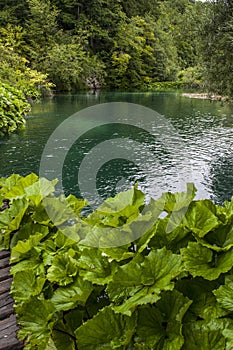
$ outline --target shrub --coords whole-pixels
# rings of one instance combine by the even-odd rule
[[[3,134],[8,134],[18,129],[24,128],[25,122],[25,118],[26,113],[30,110],[30,106],[25,97],[23,93],[15,88],[3,83],[0,83],[0,136],[5,135]]]

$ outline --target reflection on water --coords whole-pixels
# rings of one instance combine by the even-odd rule
[[[174,129],[169,138],[156,136],[156,125],[153,136],[142,129],[125,125],[111,124],[92,129],[76,141],[68,152],[63,168],[63,185],[66,193],[73,193],[79,196],[79,188],[77,178],[79,166],[87,154],[96,146],[105,140],[110,140],[114,144],[119,139],[129,139],[126,147],[134,147],[134,153],[137,157],[137,164],[120,158],[107,161],[98,172],[95,180],[100,196],[104,198],[129,187],[137,181],[149,196],[157,197],[161,192],[168,190],[174,191],[185,189],[185,182],[194,182],[198,190],[197,198],[213,198],[215,202],[221,203],[233,195],[233,157],[232,153],[233,131],[233,106],[216,101],[212,102],[206,100],[188,99],[177,93],[150,93],[102,93],[98,95],[85,94],[56,96],[52,99],[48,99],[34,105],[28,118],[26,130],[14,134],[9,137],[1,138],[0,143],[1,156],[0,163],[0,176],[7,176],[13,173],[27,174],[33,171],[37,173],[39,172],[41,154],[50,135],[67,117],[82,109],[96,104],[110,102],[129,102],[143,105],[156,111],[162,115]],[[80,124],[80,128],[88,121],[82,120]],[[147,150],[151,153],[149,158]],[[52,152],[50,157],[55,157]]]

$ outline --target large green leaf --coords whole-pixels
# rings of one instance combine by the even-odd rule
[[[0,213],[0,249],[9,249],[10,243],[10,236],[11,232],[18,230],[25,213],[27,210],[29,203],[27,199],[25,198],[21,198],[17,199],[13,199],[10,203],[10,208],[7,209],[1,212]]]
[[[90,281],[94,283],[103,285],[107,283],[112,279],[112,275],[114,270],[114,266],[117,264],[113,262],[111,264],[111,259],[109,259],[99,250],[95,248],[90,248],[88,249],[84,249],[81,254],[77,262],[78,266],[83,270],[80,270],[80,275],[86,280]]]
[[[55,282],[61,286],[65,286],[73,282],[74,278],[77,274],[78,273],[78,269],[77,260],[72,257],[69,253],[70,252],[61,253],[63,252],[59,253],[53,258],[51,268],[50,266],[47,273],[47,277],[50,282]]]
[[[149,254],[145,259],[141,265],[143,273],[142,274],[142,281],[145,285],[157,283],[156,284],[158,288],[163,288],[164,285],[169,284],[171,280],[178,276],[182,271],[182,264],[180,255],[174,254],[170,251],[164,248],[157,250],[152,250]]]
[[[182,320],[184,315],[192,302],[177,291],[175,290],[169,292],[165,292],[155,306],[144,306],[139,308],[138,313],[138,317],[137,334],[141,343],[154,348],[167,349],[181,349],[184,342],[182,331]]]
[[[137,187],[134,187],[128,191],[117,194],[114,198],[109,198],[103,203],[88,217],[87,222],[92,225],[96,225],[97,224],[103,226],[120,227],[130,222],[134,219],[139,215],[140,209],[144,205],[145,196],[142,192],[137,189]]]
[[[19,339],[25,339],[30,341],[30,345],[29,349],[34,349],[43,350],[46,348],[51,332],[54,322],[53,317],[55,309],[51,301],[47,300],[40,300],[33,296],[28,302],[23,304],[22,308],[21,308],[18,320],[19,325],[22,327],[19,332]]]
[[[224,329],[222,333],[223,335],[226,339],[226,348],[224,349],[228,350],[232,350],[233,348],[233,325],[232,323],[227,327],[229,328]]]
[[[2,184],[3,185],[2,192],[3,192],[5,197],[11,199],[16,198],[14,199],[21,198],[25,195],[25,189],[38,181],[38,177],[37,175],[32,173],[32,174],[27,175],[26,177],[22,177],[16,174],[14,174],[3,181]]]
[[[161,248],[165,246],[167,249],[171,250],[175,253],[178,253],[180,248],[187,246],[188,241],[191,239],[191,234],[189,229],[181,222],[177,225],[176,226],[173,230],[169,231],[167,229],[170,224],[170,216],[169,216],[162,219],[159,219],[156,224],[153,230],[154,230],[151,238],[149,242],[148,243],[149,247],[154,248]]]
[[[41,261],[40,253],[39,251],[35,251],[34,249],[33,254],[30,255],[32,256],[28,256],[23,260],[17,263],[11,267],[11,274],[13,275],[19,272],[26,270],[30,269],[35,270],[37,275],[44,273],[45,269],[45,267],[42,260]],[[32,252],[31,250],[30,253]]]
[[[226,342],[225,338],[222,333],[225,328],[229,322],[226,320],[213,320],[209,321],[197,321],[184,324],[184,328],[183,332],[185,340],[184,346],[183,346],[182,350],[225,350]]]
[[[71,247],[74,248],[79,249],[77,243],[78,237],[75,225],[71,227],[73,228],[67,228],[60,230],[58,230],[54,237],[54,240],[56,247],[60,249],[61,248],[63,249]]]
[[[128,316],[131,316],[137,306],[147,304],[154,304],[161,298],[160,293],[162,291],[155,286],[150,286],[152,287],[143,287],[139,288],[139,287],[133,289],[126,300],[121,304],[116,306],[114,306],[114,311]],[[171,283],[165,286],[164,286],[163,290],[172,290],[173,288],[173,284]]]
[[[60,198],[52,197],[47,197],[43,199],[43,205],[45,209],[48,216],[54,225],[58,227],[63,224],[63,225],[70,221],[71,219],[74,223],[78,217],[69,206],[67,201],[66,200],[63,196],[58,197]]]
[[[0,230],[4,232],[7,231],[7,232],[11,232],[17,230],[19,227],[22,219],[28,207],[29,203],[27,199],[25,198],[21,198],[19,199],[13,199],[10,203],[10,208],[7,209],[2,212],[0,212]]]
[[[116,260],[118,262],[131,258],[133,258],[134,254],[134,252],[130,251],[131,244],[126,244],[128,245],[118,247],[106,248],[101,248],[102,256],[105,256],[109,258],[110,259]]]
[[[191,203],[186,214],[186,224],[189,229],[196,234],[201,238],[203,237],[209,232],[215,228],[221,223],[219,219],[216,215],[216,209],[214,205],[211,201],[207,200],[202,200],[198,201],[195,201]]]
[[[182,273],[182,265],[180,256],[173,254],[165,248],[159,250],[151,251],[147,257],[143,258],[141,256],[137,256],[129,263],[124,266],[120,267],[113,277],[113,279],[108,285],[107,289],[110,299],[119,304],[121,301],[121,305],[116,306],[115,311],[130,315],[135,308],[139,305],[150,303],[153,303],[160,299],[160,294],[162,290],[172,290],[174,285],[172,282],[173,279]]]
[[[173,291],[163,292],[162,297],[158,302],[156,306],[160,311],[163,316],[163,317],[166,322],[174,320],[181,323],[186,312],[189,308],[193,301],[186,297],[181,293],[174,289]]]
[[[69,206],[77,216],[81,216],[81,212],[84,207],[88,205],[88,201],[78,198],[77,198],[73,195],[69,195],[66,199],[67,202]]]
[[[17,302],[17,305],[30,299],[31,296],[35,296],[40,294],[46,280],[44,274],[38,275],[31,269],[29,269],[22,271],[18,271],[14,276],[11,291],[13,294],[14,298]]]
[[[232,268],[233,264],[233,249],[227,252],[221,253],[218,254],[196,242],[190,242],[187,248],[182,248],[181,251],[182,258],[184,262],[186,268],[188,272],[194,276],[199,276],[203,277],[208,280],[214,280],[218,278],[221,273],[226,273]]]
[[[218,289],[213,292],[215,295],[220,306],[225,309],[230,311],[233,312],[233,276],[231,275],[225,277],[225,284],[220,286],[219,289]]]
[[[201,239],[197,237],[198,242],[204,246],[211,249],[219,252],[223,251],[227,251],[231,249],[233,246],[233,227],[232,223],[228,223],[226,224],[222,224],[220,225],[215,229],[207,234],[204,238],[205,239]]]
[[[159,220],[159,215],[163,212],[164,208],[164,199],[160,198],[156,200],[151,199],[149,203],[145,206],[141,215],[135,220],[130,224],[130,228],[133,232],[133,241],[137,240],[135,243],[136,251],[140,253],[145,249],[146,249],[155,235],[155,229]],[[153,248],[159,248],[162,246],[157,245]]]
[[[48,181],[48,180],[44,178],[40,178],[38,181],[29,186],[25,188],[25,192],[28,198],[32,201],[35,206],[38,206],[42,199],[48,196],[54,192],[55,191],[55,187],[54,187],[58,180]]]
[[[164,202],[164,210],[168,212],[169,213],[177,211],[179,211],[184,208],[188,208],[188,207],[194,198],[195,196],[196,190],[193,184],[188,182],[187,187],[187,191],[185,192],[179,192],[174,194],[170,192],[167,192],[162,195],[161,198]]]
[[[80,305],[84,306],[89,296],[93,290],[92,284],[88,281],[84,281],[81,277],[78,277],[74,283],[66,287],[60,287],[56,289],[51,299],[51,300],[55,307],[57,311],[65,310],[69,310],[73,308],[78,305]]]
[[[22,178],[23,177],[18,174],[12,174],[12,175],[6,178],[0,178],[0,185],[1,189],[0,189],[4,194],[8,192],[11,188],[17,185],[18,183]],[[36,175],[36,181],[38,177]]]
[[[84,317],[84,311],[76,309],[70,311],[64,315],[62,320],[60,319],[54,326],[52,334],[52,338],[56,346],[56,350],[75,350],[77,349],[76,342],[76,338],[74,334],[75,330],[80,326],[82,325]]]
[[[98,220],[95,226],[91,226],[86,223],[86,227],[82,227],[79,233],[81,238],[80,243],[82,245],[98,247],[101,249],[106,248],[125,246],[126,245],[147,233],[147,232],[153,225],[157,218],[152,216],[150,212],[141,213],[143,214],[138,214],[134,220],[125,224],[121,224],[124,226],[118,227],[99,227]],[[157,216],[161,213],[159,210]]]
[[[35,249],[42,239],[43,238],[43,234],[38,233],[29,237],[26,241],[23,241],[19,240],[17,244],[12,248],[11,255],[11,263],[14,263],[19,261],[23,259],[28,252],[33,249]]]
[[[65,350],[75,350],[75,340],[67,331],[66,327],[58,327],[58,325],[56,324],[52,334],[53,344],[54,347],[51,350]],[[51,349],[49,348],[47,349],[46,347],[46,350],[49,350]]]
[[[90,320],[89,320],[76,330],[75,333],[77,340],[78,350],[106,350],[121,349],[128,345],[135,331],[136,321],[136,315],[129,317],[120,314],[116,314],[109,305],[103,309],[95,316]]]
[[[27,222],[29,223],[24,223],[24,225],[20,227],[20,229],[15,233],[14,234],[11,240],[11,250],[18,242],[19,240],[24,241],[30,238],[31,235],[36,235],[34,234],[38,233],[42,234],[43,238],[49,233],[49,228],[43,225],[37,224],[35,222],[31,221]]]
[[[51,218],[49,217],[47,212],[45,208],[43,203],[40,203],[33,212],[31,218],[35,223],[38,223],[42,225],[51,226]]]
[[[203,318],[201,319],[209,320],[216,319],[221,317],[226,316],[227,312],[218,304],[216,299],[212,291],[219,286],[219,281],[209,281],[199,277],[191,279],[187,278],[179,280],[176,284],[176,288],[180,291],[191,300],[194,302],[190,305],[188,313],[189,311],[190,315],[188,316],[197,319]]]

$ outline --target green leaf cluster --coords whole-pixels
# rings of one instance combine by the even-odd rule
[[[87,217],[82,217],[82,209],[88,203],[73,196],[54,197],[56,181],[48,181],[33,174],[23,177],[14,174],[10,177],[0,179],[0,233],[2,249],[11,249],[11,257],[13,281],[11,292],[15,301],[15,308],[20,329],[17,336],[25,341],[25,349],[78,349],[82,350],[109,349],[162,349],[190,349],[232,349],[233,338],[233,201],[224,203],[222,207],[216,205],[209,200],[195,200],[195,187],[188,183],[186,192],[176,193],[165,193],[158,199],[145,204],[144,194],[135,187],[106,201]],[[122,235],[128,235],[128,241],[121,245]]]
[[[0,49],[1,53],[0,60],[1,69],[0,70],[0,82],[6,83],[23,92],[25,96],[32,100],[44,95],[48,94],[53,86],[53,84],[48,81],[46,72],[45,74],[40,72],[33,67],[31,62],[25,56],[25,51],[27,50],[27,46],[24,42],[26,34],[25,29],[20,26],[13,26],[9,24],[5,28],[0,27]]]
[[[0,83],[0,136],[3,136],[4,134],[8,134],[18,129],[24,128],[26,122],[24,117],[30,109],[30,105],[26,100],[22,92],[6,84]]]

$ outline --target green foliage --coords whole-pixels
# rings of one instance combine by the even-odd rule
[[[147,89],[153,82],[171,80],[175,77],[175,67],[176,51],[172,45],[172,38],[165,33],[158,23],[150,16],[144,18],[137,16],[120,23],[115,37],[114,46],[111,56],[111,64],[107,82],[109,86],[124,89]]]
[[[154,83],[176,81],[178,72],[189,67],[193,67],[199,65],[199,41],[201,24],[205,21],[204,15],[200,15],[206,5],[189,0],[176,1],[168,0],[164,1],[152,0],[129,1],[117,0],[81,0],[77,1],[71,0],[19,0],[16,5],[12,0],[8,0],[0,6],[0,10],[2,14],[2,34],[6,24],[11,24],[8,39],[11,43],[13,31],[17,37],[16,44],[9,45],[13,48],[13,57],[8,54],[11,64],[6,66],[2,65],[7,82],[16,84],[10,68],[21,74],[18,78],[23,87],[31,91],[32,87],[24,82],[24,76],[27,82],[36,80],[35,85],[44,86],[46,78],[54,83],[59,91],[79,90],[91,85],[91,81],[95,81],[97,86],[106,86],[111,89],[144,90],[151,89]],[[31,74],[31,80],[26,78]],[[5,51],[7,46],[3,42]],[[22,66],[28,67],[26,71]]]
[[[15,26],[15,27],[8,24],[6,28],[0,28],[0,48],[1,52],[0,61],[1,66],[0,71],[0,81],[8,84],[22,91],[24,94],[26,96],[33,99],[40,97],[41,93],[45,94],[50,91],[53,84],[49,83],[47,79],[47,74],[43,74],[36,70],[29,67],[29,61],[23,56],[22,51],[22,44],[25,37],[25,32],[21,26]]]
[[[97,78],[100,83],[103,83],[104,71],[104,64],[95,56],[90,57],[84,49],[82,44],[78,42],[79,40],[72,39],[74,41],[70,43],[54,44],[53,46],[49,51],[46,57],[38,66],[41,71],[46,71],[52,81],[55,85],[58,91],[67,91],[81,89],[85,88],[86,79]]]
[[[35,67],[40,71],[48,75],[50,79],[55,85],[58,91],[62,91],[79,90],[85,88],[87,79],[96,78],[102,85],[104,78],[104,70],[105,66],[97,56],[92,54],[87,50],[88,42],[88,36],[85,30],[78,30],[75,33],[65,32],[63,28],[59,28],[59,20],[60,10],[54,6],[51,1],[37,0],[28,0],[30,15],[25,25],[27,33],[26,39],[29,43],[27,54],[34,63]],[[64,14],[61,18],[64,20]]]
[[[148,90],[157,91],[166,91],[170,90],[173,91],[177,89],[183,89],[186,85],[182,82],[184,81],[167,81],[165,82],[156,82],[148,84]]]
[[[232,29],[233,23],[233,9],[231,1],[219,0],[211,4],[212,5],[209,9],[205,24],[202,31],[202,58],[204,65],[205,86],[209,91],[224,95],[233,96],[233,86],[232,82],[233,76],[232,68],[233,50],[233,33]]]
[[[11,24],[18,25],[23,23],[28,14],[28,8],[27,4],[25,0],[18,0],[17,2],[14,0],[0,0],[0,26],[4,27],[5,26],[10,23]]]
[[[18,129],[24,128],[25,122],[24,118],[26,114],[30,109],[30,105],[27,102],[23,94],[18,90],[6,84],[0,83],[0,136],[5,135],[3,134],[8,134]]]
[[[179,66],[181,70],[198,65],[199,53],[199,49],[200,33],[202,25],[204,21],[205,12],[205,5],[200,2],[196,2],[184,0],[176,0],[172,2],[168,1],[163,2],[161,6],[160,18],[163,22],[166,18],[167,27],[172,34],[175,45],[177,52],[177,57],[176,66]]]
[[[145,0],[122,0],[122,4],[124,11],[130,19],[130,17],[132,17],[140,15],[144,16],[146,14],[151,14],[155,16],[158,16],[159,10],[159,5],[160,5],[158,0],[153,0],[149,1]]]
[[[195,88],[193,89],[202,88],[203,86],[203,73],[198,65],[194,67],[189,67],[185,69],[178,72],[177,76],[180,83],[182,83],[183,86],[187,88]]]
[[[20,326],[19,337],[27,341],[24,349],[79,349],[83,350],[108,349],[183,349],[211,349],[222,350],[231,348],[233,336],[233,282],[232,275],[233,261],[232,257],[233,251],[232,227],[233,221],[233,202],[225,202],[223,207],[215,205],[209,200],[193,200],[196,188],[190,183],[184,193],[164,193],[160,199],[144,204],[144,195],[136,187],[107,200],[87,218],[82,217],[80,211],[87,203],[72,196],[66,197],[73,211],[60,211],[65,198],[60,196],[60,202],[54,195],[56,181],[49,182],[32,174],[25,177],[17,175],[0,179],[0,201],[4,201],[0,213],[1,248],[11,248],[11,256],[13,280],[12,289],[18,321]],[[99,242],[111,242],[113,228],[118,228],[118,243],[123,232],[132,238],[130,243],[105,248],[101,243],[97,249],[94,237]],[[57,228],[46,212],[48,202],[56,212]],[[71,216],[75,215],[76,222],[72,225],[66,223]],[[164,210],[167,215],[163,218],[158,217]],[[140,234],[135,236],[137,229]]]

